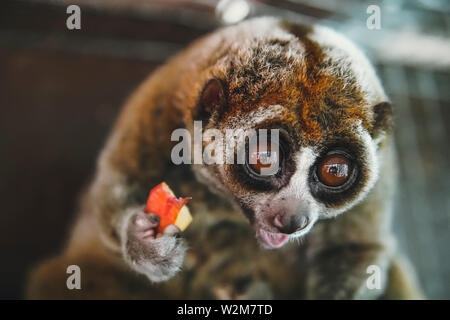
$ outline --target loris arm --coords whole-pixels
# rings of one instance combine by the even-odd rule
[[[307,295],[307,299],[369,299],[378,298],[384,291],[389,263],[389,258],[388,251],[382,245],[372,244],[346,243],[348,244],[341,244],[335,247],[323,248],[315,253],[310,257],[309,264]],[[375,273],[379,270],[380,288],[368,287],[368,279],[372,274],[372,270],[367,268],[372,265],[376,266]]]
[[[164,181],[169,170],[170,142],[170,133],[173,127],[179,126],[175,121],[180,118],[175,111],[168,112],[164,95],[165,90],[161,86],[168,82],[157,81],[158,73],[144,83],[132,97],[124,109],[100,158],[96,177],[89,191],[89,202],[99,221],[99,232],[105,243],[114,250],[120,251],[124,259],[132,269],[147,276],[152,281],[163,281],[172,277],[182,266],[185,250],[184,241],[174,235],[177,231],[176,227],[167,227],[162,237],[156,238],[156,228],[159,222],[157,215],[143,213],[144,204],[150,188]]]
[[[392,255],[392,246],[389,234],[384,234],[380,229],[385,224],[379,219],[384,219],[384,212],[366,211],[363,205],[347,212],[335,219],[322,221],[316,225],[308,240],[308,261],[307,298],[312,299],[372,299],[377,298],[384,292],[387,280],[387,275]],[[368,279],[372,276],[379,277],[379,289],[368,284]]]

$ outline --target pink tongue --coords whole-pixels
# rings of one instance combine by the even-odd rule
[[[280,247],[284,244],[285,244],[288,239],[288,235],[287,234],[277,233],[268,232],[263,230],[259,230],[259,236],[262,241],[267,245],[273,248],[276,248]]]

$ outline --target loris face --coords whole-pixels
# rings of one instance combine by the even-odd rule
[[[242,136],[238,148],[244,148],[248,154],[245,163],[204,165],[197,169],[198,177],[226,195],[240,207],[254,228],[258,239],[265,248],[279,248],[290,240],[303,236],[311,230],[318,219],[333,217],[346,211],[364,198],[376,182],[379,171],[378,146],[387,128],[390,115],[390,106],[371,67],[363,56],[346,40],[327,29],[311,29],[295,25],[275,22],[266,32],[258,32],[238,45],[230,47],[225,60],[221,60],[219,67],[212,66],[211,77],[204,85],[194,112],[194,119],[203,120],[204,127],[217,129],[224,133],[228,129],[277,129],[280,135],[276,142],[278,151],[272,154],[262,146],[261,150],[275,157],[278,170],[269,176],[261,174],[261,163],[250,163],[251,150],[246,139]]]

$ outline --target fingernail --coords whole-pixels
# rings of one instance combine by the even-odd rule
[[[150,217],[151,222],[154,223],[159,223],[160,221],[160,219],[158,215],[154,214],[153,213]]]

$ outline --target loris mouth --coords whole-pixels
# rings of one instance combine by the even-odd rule
[[[278,248],[284,245],[288,240],[288,235],[283,233],[275,233],[263,230],[264,229],[258,229],[257,232],[257,236],[260,241],[265,245],[270,248]]]

